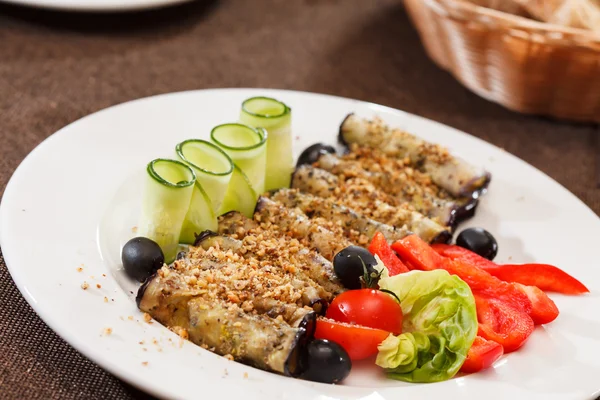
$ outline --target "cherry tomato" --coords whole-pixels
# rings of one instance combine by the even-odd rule
[[[383,330],[370,328],[362,326],[339,322],[324,318],[320,318],[317,322],[315,334],[315,339],[325,339],[336,343],[343,347],[350,357],[351,360],[360,360],[370,357],[378,352],[378,345],[386,339],[390,333]]]
[[[372,289],[360,289],[358,290],[350,290],[342,293],[335,297],[328,308],[326,314],[327,317],[336,321],[349,323],[382,330],[398,335],[402,333],[402,326],[403,316],[401,307],[397,300],[390,295],[381,291]]]

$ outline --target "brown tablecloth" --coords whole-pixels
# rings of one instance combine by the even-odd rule
[[[218,1],[198,0],[186,5],[149,12],[120,15],[87,15],[50,12],[2,5],[0,9],[0,194],[20,161],[42,140],[63,126],[100,109],[132,99],[168,92],[215,87],[262,87],[292,89],[327,93],[377,102],[434,119],[470,133],[502,147],[544,171],[577,195],[596,212],[600,214],[600,189],[596,188],[594,147],[598,133],[592,125],[576,125],[515,114],[479,98],[462,87],[450,76],[433,65],[426,56],[399,0],[302,0]],[[76,399],[141,398],[145,396],[121,382],[87,360],[59,338],[32,311],[15,287],[0,255],[0,398]]]

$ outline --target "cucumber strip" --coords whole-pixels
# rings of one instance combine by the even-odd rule
[[[292,131],[291,127],[292,115],[291,109],[285,104],[275,99],[266,97],[255,97],[245,100],[242,104],[240,121],[254,127],[262,127],[268,131],[265,188],[266,191],[283,188],[290,188],[291,176],[294,169],[292,147]]]
[[[230,157],[216,145],[208,141],[197,139],[190,139],[177,144],[176,149],[177,156],[183,161],[192,167],[196,175],[196,181],[200,184],[200,188],[210,200],[214,213],[219,210],[228,186],[233,170],[233,163]]]
[[[233,161],[244,173],[248,178],[255,192],[260,193],[264,193],[264,186],[266,166],[266,150],[267,132],[263,129],[257,129],[247,125],[236,123],[229,123],[215,126],[211,132],[211,140],[228,154]]]
[[[248,178],[240,168],[234,165],[234,170],[219,213],[221,215],[231,211],[239,211],[248,218],[252,218],[258,197],[257,193],[253,188]]]
[[[198,181],[196,181],[188,210],[184,220],[179,239],[179,243],[194,244],[197,235],[206,230],[215,231],[218,229],[218,221],[210,199],[205,191]]]
[[[187,165],[180,161],[165,159],[155,159],[147,165],[147,177],[143,197],[141,218],[138,227],[139,234],[155,241],[162,249],[166,263],[172,262],[175,258],[177,251],[181,229],[190,205],[195,184],[196,178],[194,171]]]

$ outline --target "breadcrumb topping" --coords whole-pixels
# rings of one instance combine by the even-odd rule
[[[369,146],[376,148],[384,146],[387,154],[406,159],[411,163],[415,164],[425,159],[429,162],[433,162],[437,164],[443,164],[452,160],[452,158],[447,148],[437,144],[427,142],[407,132],[397,128],[392,128],[388,125],[380,118],[377,117],[366,122],[366,126],[367,132],[365,136]]]
[[[245,236],[240,240],[241,247],[236,250],[222,248],[217,241],[213,247],[206,249],[200,247],[192,248],[185,259],[175,261],[172,267],[163,266],[158,273],[161,277],[166,278],[175,271],[181,276],[186,285],[194,289],[195,294],[225,301],[229,304],[235,304],[247,312],[253,311],[257,302],[269,299],[303,307],[303,297],[306,291],[310,289],[328,297],[332,297],[331,293],[327,292],[303,273],[297,266],[301,265],[299,252],[303,247],[297,239],[279,235],[269,222],[265,222],[255,228],[245,232]]]

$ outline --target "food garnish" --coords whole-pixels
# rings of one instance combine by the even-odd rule
[[[500,265],[490,261],[470,251],[458,246],[442,245],[433,245],[434,250],[445,257],[463,260],[477,266],[483,270],[500,279],[507,282],[514,282],[537,287],[542,290],[547,291],[573,295],[578,294],[588,293],[589,289],[578,280],[555,266],[546,264],[519,264],[521,265],[508,264]]]
[[[356,324],[341,322],[326,318],[318,318],[316,327],[315,338],[320,339],[326,339],[337,343],[345,349],[351,360],[355,361],[365,359],[377,354],[379,344],[383,342],[391,333],[383,330]]]
[[[496,239],[487,231],[481,228],[469,228],[462,231],[456,238],[456,245],[471,251],[489,260],[493,260],[497,254],[498,250],[498,245]]]
[[[474,373],[491,367],[504,353],[503,347],[499,343],[485,339],[480,336],[477,336],[467,354],[467,357],[460,370],[460,372],[469,373]]]
[[[147,172],[142,205],[142,213],[138,227],[138,235],[155,241],[159,245],[163,252],[166,264],[172,262],[175,258],[180,240],[180,236],[185,220],[192,226],[196,221],[186,218],[194,192],[196,177],[192,169],[187,165],[179,161],[164,159],[157,159],[150,162],[147,167]],[[198,232],[207,228],[198,227]],[[194,209],[190,216],[195,215]]]
[[[402,333],[402,321],[403,317],[402,310],[399,303],[396,298],[380,290],[372,289],[360,289],[356,290],[349,290],[336,296],[327,309],[326,317],[337,321],[379,329],[398,335]]]
[[[398,258],[385,238],[379,231],[373,238],[368,248],[369,252],[379,257],[387,269],[389,276],[392,276],[409,271],[405,264]]]
[[[148,278],[164,265],[165,258],[159,245],[155,242],[145,237],[137,237],[128,241],[124,246],[122,250],[122,261],[124,269],[128,276],[140,282],[144,282]]]
[[[378,263],[375,257],[366,249],[362,247],[351,245],[336,254],[333,260],[333,265],[336,276],[345,287],[349,289],[359,289],[362,285],[361,280],[366,273],[368,275],[375,272],[374,266]]]
[[[238,211],[247,217],[251,217],[254,211],[258,197],[249,179],[237,165],[234,165],[234,167],[231,178],[218,214],[225,214],[232,211]]]
[[[233,162],[230,157],[226,153],[213,143],[199,139],[188,139],[176,145],[176,153],[180,160],[188,164],[194,171],[196,175],[196,181],[202,188],[211,202],[213,211],[218,212],[220,208],[233,172]]]
[[[468,285],[458,277],[442,270],[427,271],[413,271],[378,280],[380,287],[391,291],[399,298],[403,313],[403,334],[396,336],[390,336],[380,344],[376,364],[384,368],[388,377],[409,382],[435,382],[451,378],[458,372],[464,361],[477,333],[477,316],[474,297]]]
[[[301,377],[308,380],[326,383],[337,383],[342,381],[349,375],[352,365],[351,360],[347,352],[337,343],[322,339],[316,339],[309,343],[307,347],[307,352],[306,369]]]
[[[292,139],[292,111],[290,107],[278,100],[266,97],[254,97],[244,101],[241,108],[240,121],[245,124],[258,128],[265,128],[268,132],[266,163],[266,173],[264,190],[268,191],[290,186],[290,178],[293,168]],[[256,190],[260,194],[263,190]]]
[[[196,181],[193,187],[193,191],[186,216],[180,233],[179,242],[185,244],[189,244],[193,243],[197,232],[201,232],[205,230],[212,230],[216,229],[217,223],[217,219],[212,207],[212,203],[210,199],[199,182]]]
[[[225,152],[230,157],[233,162],[248,178],[254,190],[257,194],[263,193],[265,188],[266,156],[267,131],[261,128],[256,129],[250,126],[238,123],[228,123],[214,127],[211,132],[211,140]]]

